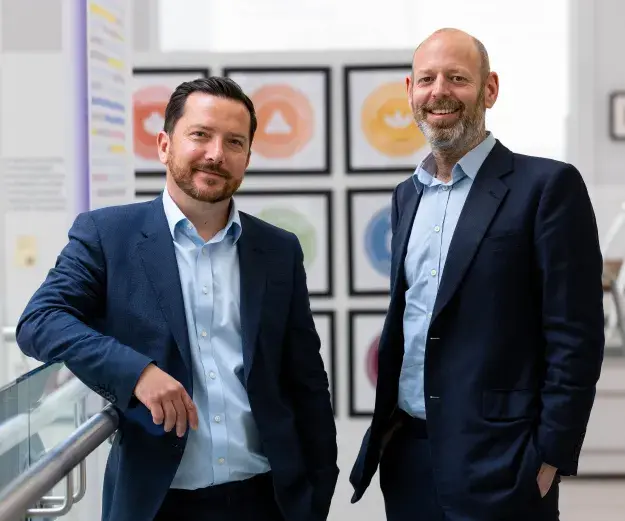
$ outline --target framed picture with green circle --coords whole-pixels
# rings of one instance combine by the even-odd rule
[[[333,296],[332,266],[332,243],[331,239],[332,221],[332,193],[328,191],[286,191],[242,190],[233,196],[238,209],[295,234],[298,238],[303,250],[308,289],[310,296]]]

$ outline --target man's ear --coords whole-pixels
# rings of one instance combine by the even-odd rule
[[[169,154],[170,142],[170,138],[168,134],[164,131],[160,131],[157,137],[157,149],[159,157],[160,162],[165,165],[167,161]]]
[[[493,107],[498,97],[499,89],[499,80],[498,76],[496,72],[491,72],[488,77],[486,81],[484,98],[485,108],[489,109]]]

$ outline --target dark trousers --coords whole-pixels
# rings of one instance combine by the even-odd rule
[[[402,418],[403,424],[395,433],[384,450],[380,464],[380,484],[384,499],[387,521],[443,521],[447,519],[439,502],[433,476],[433,469],[430,449],[425,421],[408,417]],[[541,499],[538,488],[532,505],[524,505],[531,511],[521,517],[530,521],[559,521],[558,505],[559,485],[559,477],[557,476],[546,496]]]
[[[271,475],[267,473],[247,480],[222,484],[196,490],[188,490],[170,489],[154,521],[284,521],[275,499]]]

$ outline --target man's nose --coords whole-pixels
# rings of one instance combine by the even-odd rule
[[[224,159],[224,153],[223,140],[220,138],[214,138],[206,145],[204,157],[208,161],[220,164]]]
[[[432,96],[436,98],[442,98],[447,96],[450,94],[449,83],[446,77],[442,74],[439,74],[433,84],[432,91]]]

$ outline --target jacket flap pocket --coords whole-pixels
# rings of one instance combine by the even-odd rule
[[[487,419],[498,419],[507,420],[529,418],[533,418],[535,414],[537,398],[534,391],[530,389],[512,389],[510,390],[488,390],[483,392],[482,403],[482,409],[483,417]]]

